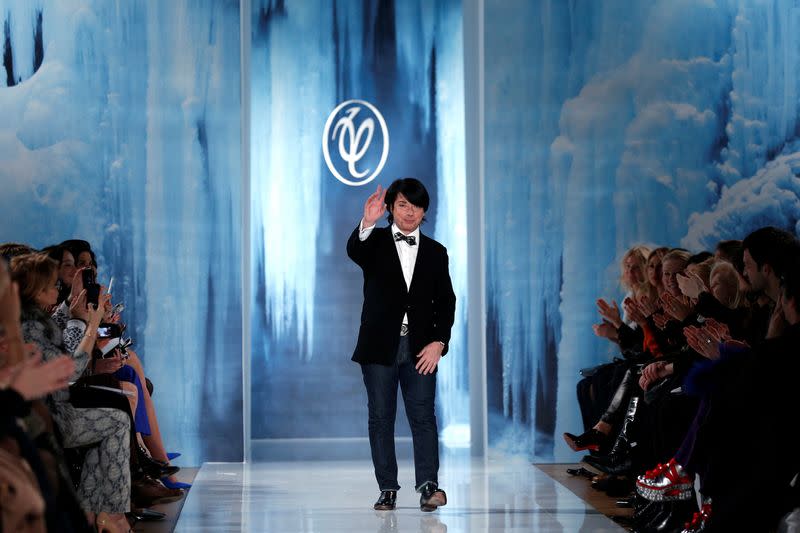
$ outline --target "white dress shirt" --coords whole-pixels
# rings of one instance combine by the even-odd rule
[[[419,247],[420,237],[420,231],[418,226],[414,231],[408,234],[408,236],[413,236],[417,244],[412,246],[403,240],[395,241],[395,245],[401,265],[404,278],[408,291],[411,284]],[[359,227],[359,238],[362,242],[368,238],[375,226],[374,223],[371,227],[363,228],[363,218]],[[394,238],[394,234],[402,231],[393,223],[391,227],[392,238]],[[408,316],[404,313],[403,324],[408,324]]]

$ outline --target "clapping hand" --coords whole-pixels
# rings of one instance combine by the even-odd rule
[[[623,300],[623,307],[628,317],[635,322],[641,327],[645,326],[647,318],[641,308],[634,299],[628,297]]]
[[[681,322],[689,315],[691,308],[686,298],[674,296],[668,292],[664,292],[661,297],[662,306],[666,314]]]
[[[592,328],[596,336],[606,338],[612,341],[618,340],[617,328],[612,324],[608,321],[604,319],[602,323],[598,324],[593,324]]]
[[[599,314],[606,320],[612,324],[615,328],[619,328],[622,324],[621,314],[618,306],[615,300],[612,300],[610,305],[605,299],[599,298],[596,303]]]
[[[653,322],[659,329],[664,330],[666,326],[670,319],[668,318],[666,314],[658,312],[652,315]]]
[[[684,328],[684,335],[688,344],[694,351],[707,358],[714,360],[718,359],[720,355],[719,346],[719,342],[710,333],[707,329],[694,326],[689,326]]]
[[[691,326],[684,328],[684,334],[690,347],[698,353],[710,359],[718,359],[720,355],[720,345],[725,344],[726,346],[743,348],[748,347],[746,343],[732,339],[727,325],[720,323],[713,319],[707,319],[705,323],[701,327]]]
[[[704,282],[696,272],[691,272],[689,273],[678,273],[676,279],[681,292],[686,296],[690,298],[697,299],[700,293],[709,291]]]
[[[654,299],[645,294],[644,294],[636,298],[636,302],[640,310],[646,317],[650,317],[660,309],[659,304],[659,300],[656,298]]]
[[[725,342],[733,340],[731,336],[729,328],[726,324],[718,322],[717,320],[709,318],[705,320],[704,325],[705,329],[719,342]]]
[[[0,371],[0,381],[8,381],[10,387],[17,391],[25,400],[29,401],[67,387],[69,380],[75,369],[75,365],[73,359],[65,355],[43,363],[40,352],[22,362],[4,369]]]
[[[378,219],[380,219],[386,211],[385,200],[386,190],[383,190],[379,184],[375,193],[369,196],[364,206],[363,223],[363,229],[374,225]]]

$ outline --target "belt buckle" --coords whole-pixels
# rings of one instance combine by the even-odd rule
[[[401,326],[400,336],[404,336],[408,335],[409,331],[409,327],[408,324],[403,323]]]

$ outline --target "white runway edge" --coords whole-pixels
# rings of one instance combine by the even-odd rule
[[[410,461],[400,462],[400,489],[397,510],[378,512],[371,508],[378,495],[370,461],[303,461],[252,463],[205,463],[198,473],[176,526],[175,532],[216,532],[337,533],[366,532],[370,533],[543,532],[621,532],[625,530],[586,504],[565,488],[522,458],[496,458],[483,461],[464,457],[456,458],[442,457],[440,484],[448,493],[448,505],[433,513],[422,513],[418,507],[418,495],[414,491],[413,467]]]

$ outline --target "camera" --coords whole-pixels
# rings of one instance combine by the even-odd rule
[[[111,323],[102,323],[98,328],[97,332],[98,338],[107,338],[120,337],[122,334],[122,328],[120,325]]]
[[[96,283],[94,271],[90,268],[87,268],[82,271],[82,279],[84,288],[86,292],[86,298],[87,304],[89,304],[97,306],[99,302],[100,285]]]

